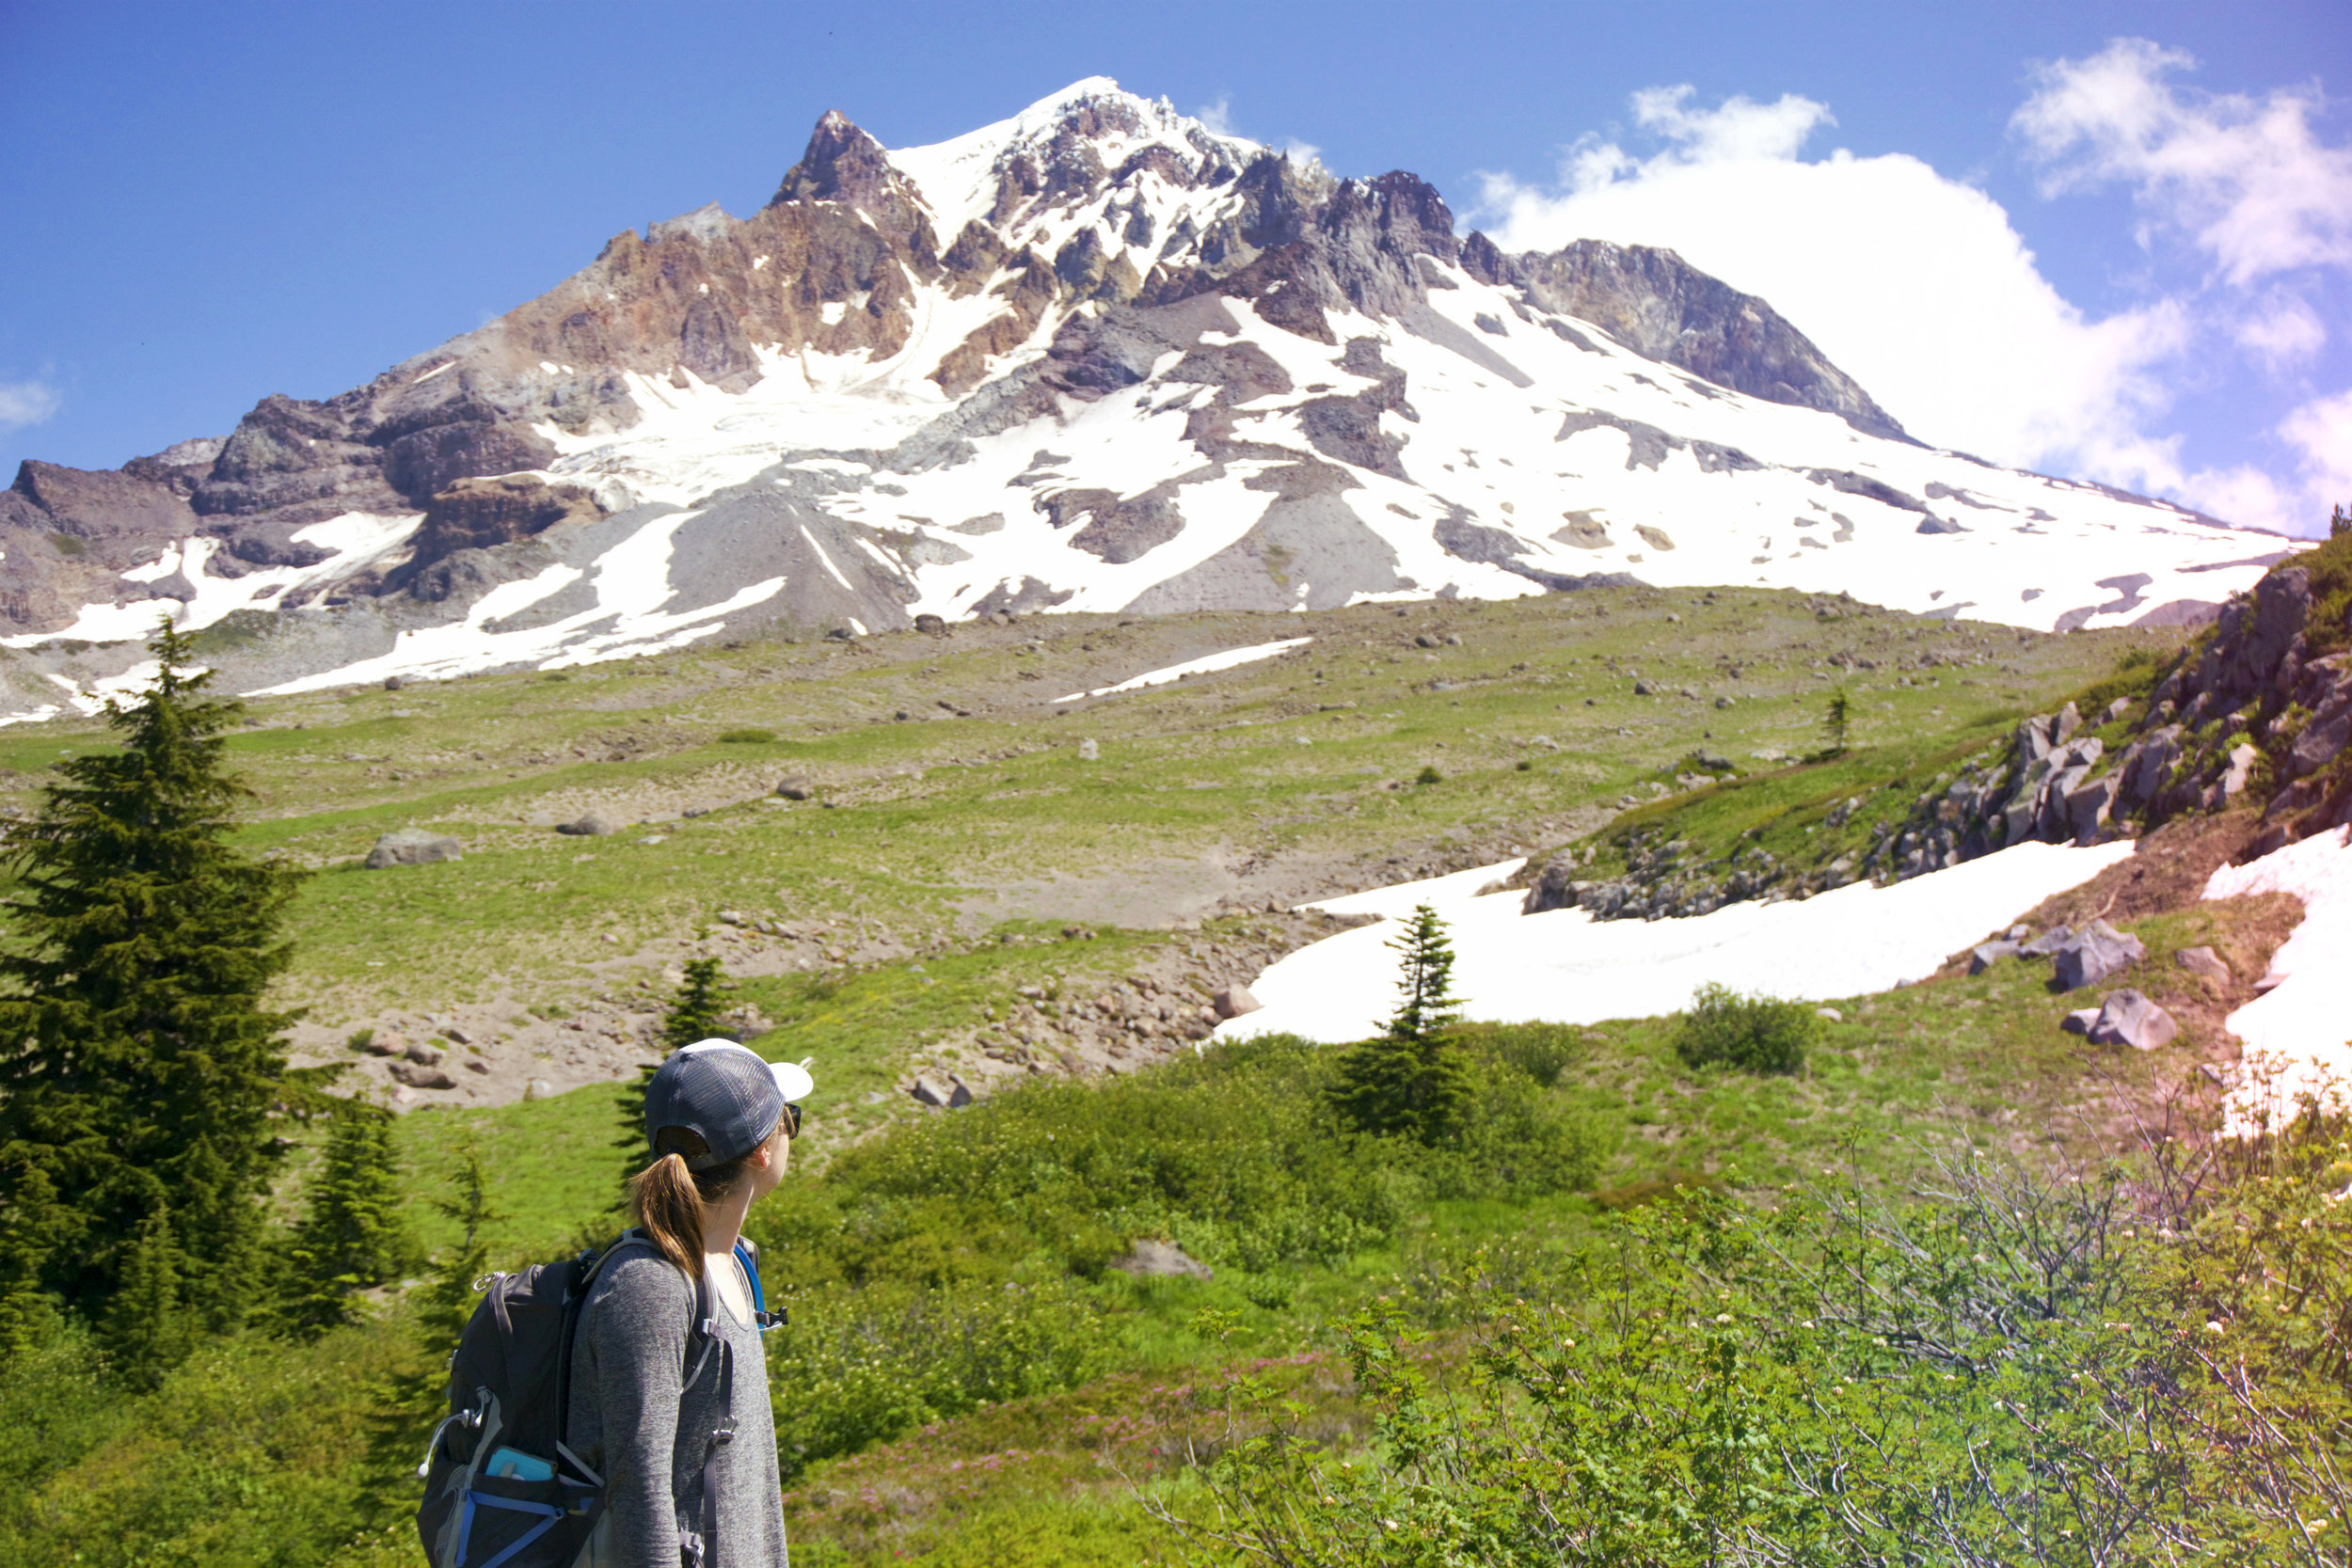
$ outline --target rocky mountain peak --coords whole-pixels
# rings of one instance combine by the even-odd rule
[[[1518,256],[1456,223],[1438,190],[1407,170],[1346,180],[1091,77],[963,137],[892,150],[836,109],[822,115],[769,203],[739,220],[714,204],[614,237],[594,261],[538,298],[331,399],[264,398],[230,432],[96,475],[31,463],[0,499],[0,715],[56,704],[56,681],[107,679],[166,609],[192,630],[246,612],[288,634],[236,656],[279,683],[449,672],[505,660],[607,657],[768,620],[865,630],[1054,606],[1129,611],[1321,608],[1370,594],[1490,595],[1635,581],[1828,582],[1916,608],[2065,626],[2137,613],[2128,579],[2186,605],[2257,569],[2178,508],[1998,470],[1918,447],[1788,321],[1666,250],[1590,241]],[[2067,529],[2139,541],[2115,568],[2007,539]]]

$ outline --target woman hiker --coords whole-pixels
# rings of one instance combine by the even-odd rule
[[[814,1087],[805,1065],[770,1064],[743,1046],[716,1038],[684,1047],[660,1066],[645,1089],[644,1123],[654,1163],[628,1183],[634,1226],[596,1275],[575,1338],[567,1446],[605,1478],[605,1511],[578,1563],[582,1568],[784,1568],[788,1562],[761,1328],[781,1321],[763,1310],[755,1254],[739,1234],[749,1207],[779,1185],[800,1121],[800,1102]]]

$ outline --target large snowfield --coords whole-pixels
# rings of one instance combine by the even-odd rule
[[[2081,884],[2136,851],[2130,841],[2084,848],[2031,843],[1884,888],[1861,882],[1802,901],[1743,902],[1690,919],[1599,922],[1575,909],[1522,916],[1520,892],[1480,893],[1522,867],[1519,860],[1318,902],[1304,907],[1382,918],[1310,945],[1270,966],[1250,987],[1263,1007],[1219,1026],[1216,1039],[1282,1033],[1333,1044],[1376,1034],[1393,1007],[1401,961],[1393,945],[1418,905],[1430,905],[1449,926],[1464,1018],[1476,1022],[1586,1023],[1677,1012],[1706,982],[1799,1000],[1835,1001],[1883,990],[1931,975],[1947,957],[2003,928],[2045,898]],[[2312,1097],[2352,1107],[2352,827],[2344,827],[2213,874],[2202,895],[2209,900],[2286,892],[2304,902],[2305,917],[2274,957],[2261,996],[2226,1019],[2245,1055],[2230,1089],[2229,1126],[2243,1131]]]
[[[1375,1034],[1395,1006],[1397,921],[1426,902],[1449,924],[1455,957],[1454,988],[1472,1022],[1587,1023],[1679,1011],[1703,983],[1819,1002],[1863,995],[1923,978],[1955,952],[2005,927],[2045,897],[2080,884],[2134,851],[2130,842],[2082,848],[2029,844],[1884,888],[1862,881],[1801,901],[1744,902],[1684,919],[1597,921],[1581,909],[1522,915],[1518,891],[1479,896],[1477,889],[1519,868],[1519,861],[1309,906],[1386,917],[1311,945],[1273,964],[1250,988],[1263,1007],[1219,1026],[1218,1038],[1285,1032],[1330,1043]]]

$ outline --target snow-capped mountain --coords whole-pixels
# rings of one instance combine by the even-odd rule
[[[1773,309],[1659,250],[1581,242],[1554,254],[1505,255],[1481,233],[1461,238],[1438,192],[1409,173],[1344,181],[1091,79],[962,138],[895,152],[830,113],[768,206],[739,220],[713,206],[612,239],[594,263],[536,300],[323,404],[267,398],[225,439],[194,440],[101,474],[28,462],[0,503],[0,713],[54,712],[131,674],[159,613],[196,628],[238,689],[284,690],[523,664],[556,666],[678,646],[766,621],[866,631],[993,611],[1318,608],[1385,596],[1507,596],[1619,582],[1774,584],[2042,628],[2194,617],[2256,579],[2280,542],[2111,489],[2003,469],[1916,442]]]

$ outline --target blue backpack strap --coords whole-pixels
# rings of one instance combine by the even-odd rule
[[[788,1312],[782,1310],[771,1313],[765,1308],[764,1292],[757,1262],[757,1248],[749,1240],[739,1237],[734,1249],[734,1257],[744,1272],[750,1287],[755,1322],[763,1334],[788,1323]]]

